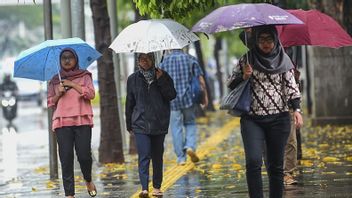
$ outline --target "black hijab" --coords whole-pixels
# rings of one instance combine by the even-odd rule
[[[278,36],[277,29],[273,26],[260,26],[255,28],[254,35],[254,42],[255,44],[253,48],[251,48],[249,52],[250,62],[252,64],[253,68],[262,72],[272,74],[277,74],[282,73],[294,68],[294,66],[291,61],[289,57],[285,52],[279,41]],[[259,36],[264,33],[270,35],[274,41],[274,46],[273,50],[269,53],[265,54],[260,50],[259,45]]]

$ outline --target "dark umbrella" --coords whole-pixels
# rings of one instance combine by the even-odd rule
[[[297,25],[281,26],[277,26],[277,28],[281,42],[285,48],[286,47],[304,45],[309,45],[326,47],[337,48],[347,46],[352,46],[352,38],[334,19],[327,15],[316,10],[309,10],[307,11],[299,9],[297,10],[286,10],[304,22],[304,24]]]

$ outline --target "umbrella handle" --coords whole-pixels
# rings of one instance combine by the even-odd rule
[[[162,55],[161,59],[160,64],[162,63],[164,58],[165,51],[164,49]]]
[[[60,72],[58,70],[58,75],[60,83],[62,80]]]
[[[248,44],[247,39],[248,41],[247,37],[247,33],[248,32],[244,31],[245,40],[245,44],[248,49]],[[249,62],[248,58],[249,60],[248,55],[249,51],[246,55],[246,61],[247,65]]]

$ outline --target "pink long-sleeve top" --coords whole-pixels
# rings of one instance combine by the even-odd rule
[[[85,75],[71,81],[75,83],[81,85],[82,90],[81,94],[73,88],[69,89],[66,93],[62,95],[55,105],[53,101],[53,97],[58,93],[58,84],[56,85],[50,82],[48,89],[48,95],[47,100],[48,108],[53,108],[54,110],[52,120],[52,130],[66,126],[75,126],[88,125],[93,127],[93,113],[91,104],[91,100],[95,97],[95,92],[91,76],[89,75]]]

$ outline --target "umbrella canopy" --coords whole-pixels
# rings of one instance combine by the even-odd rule
[[[74,49],[77,54],[78,58],[78,64],[81,69],[85,69],[93,62],[99,58],[102,55],[92,47],[85,42],[79,38],[70,38],[66,39],[47,40],[40,44],[24,51],[20,53],[20,54],[15,61],[14,72],[14,77],[18,77],[31,79],[44,81],[49,80],[56,74],[60,71],[60,58],[59,56],[63,48],[70,48]]]
[[[304,24],[298,25],[293,25],[277,27],[280,39],[284,47],[304,45],[322,46],[325,47],[337,48],[345,46],[352,46],[352,39],[350,35],[331,17],[316,10],[309,10],[307,11],[298,9],[300,10],[286,10],[304,22]]]
[[[202,32],[210,34],[218,32],[229,31],[235,29],[252,27],[264,25],[273,25],[296,24],[302,24],[303,22],[291,14],[284,10],[276,6],[270,4],[262,3],[256,4],[240,4],[232,5],[221,7],[213,11],[209,14],[196,23],[192,28],[192,32]]]
[[[129,52],[146,53],[159,51],[163,50],[174,49],[180,49],[199,39],[195,34],[191,32],[184,26],[170,19],[154,19],[150,20],[142,20],[136,23],[131,24],[121,31],[119,35],[117,36],[109,47],[117,53]]]

